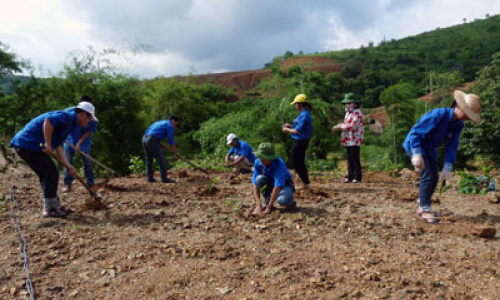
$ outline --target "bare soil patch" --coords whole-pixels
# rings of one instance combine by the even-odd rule
[[[500,243],[497,232],[500,228],[500,205],[489,202],[489,196],[460,195],[453,189],[446,192],[433,207],[441,214],[441,225],[427,224],[416,215],[418,188],[411,172],[396,178],[381,172],[364,174],[365,182],[358,184],[344,184],[332,179],[313,181],[311,190],[297,191],[298,210],[290,211],[279,208],[269,216],[252,216],[253,205],[250,175],[223,173],[209,175],[184,169],[171,175],[178,182],[173,184],[147,183],[145,178],[131,177],[114,179],[99,187],[106,210],[84,209],[64,219],[42,219],[41,214],[41,196],[36,177],[12,172],[0,176],[0,299],[27,299],[24,287],[24,270],[15,232],[9,216],[9,186],[18,186],[16,196],[21,205],[22,225],[27,240],[32,274],[39,299],[310,299],[497,299],[500,292]],[[89,195],[76,184],[71,194],[61,194],[63,204],[75,208],[84,204]],[[221,178],[210,188],[213,177]]]

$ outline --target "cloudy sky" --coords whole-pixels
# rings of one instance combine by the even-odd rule
[[[209,73],[261,68],[274,57],[289,51],[296,53],[301,50],[306,53],[355,48],[372,41],[377,44],[383,39],[396,39],[443,27],[462,23],[464,18],[470,20],[500,13],[500,0],[329,0],[139,0],[0,0],[0,42],[8,45],[11,51],[28,60],[36,67],[39,74],[44,70],[56,73],[62,69],[70,51],[92,47],[97,51],[110,47],[122,51],[121,60],[115,60],[123,70],[144,78],[162,76]],[[136,51],[138,45],[148,45]]]

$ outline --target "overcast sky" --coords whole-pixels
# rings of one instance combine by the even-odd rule
[[[463,23],[464,18],[470,20],[500,13],[500,0],[329,0],[133,0],[0,0],[0,40],[21,57],[30,60],[34,66],[56,73],[60,71],[70,51],[91,46],[97,50],[110,47],[124,51],[125,62],[121,61],[120,66],[130,73],[145,78],[160,76],[184,75],[192,72],[198,74],[261,68],[274,57],[283,54],[287,51],[308,53],[359,47],[372,41],[376,44],[383,39],[397,39],[442,27]],[[141,44],[149,46],[136,54],[129,53],[133,47]]]

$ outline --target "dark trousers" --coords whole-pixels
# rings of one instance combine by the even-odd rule
[[[351,181],[355,179],[359,182],[361,182],[362,178],[362,173],[360,161],[360,146],[347,146],[346,149],[348,168],[348,180]]]
[[[153,174],[154,176],[154,157],[159,165],[160,169],[160,173],[162,182],[166,182],[167,178],[166,174],[168,167],[168,163],[165,158],[165,157],[161,148],[160,141],[154,137],[150,136],[144,135],[142,140],[142,144],[145,151],[146,157],[145,155],[146,160],[147,178],[149,182],[154,180]]]
[[[91,187],[94,185],[94,172],[92,166],[92,162],[88,159],[82,155],[81,156],[84,169],[84,172],[87,184]],[[64,149],[65,155],[71,165],[73,165],[75,152],[73,149],[65,145]],[[66,169],[64,169],[63,176],[64,185],[71,186],[74,179],[71,175],[68,174]],[[87,151],[81,151],[90,156],[91,156],[91,151],[89,150]]]
[[[292,149],[291,162],[292,166],[298,174],[305,185],[310,183],[309,179],[308,172],[305,162],[305,156],[307,148],[309,144],[309,139],[303,139],[301,140],[293,139],[294,144]]]
[[[431,212],[431,198],[436,188],[439,181],[439,176],[438,165],[436,161],[427,156],[424,158],[425,168],[420,171],[420,196],[419,194],[420,210],[423,212]]]
[[[17,153],[31,168],[35,172],[39,178],[40,183],[43,193],[45,199],[51,199],[57,197],[57,193],[59,178],[59,171],[50,156],[40,151],[35,151],[27,149],[20,148],[16,148]]]

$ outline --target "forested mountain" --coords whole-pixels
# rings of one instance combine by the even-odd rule
[[[30,77],[26,76],[6,75],[0,78],[0,93],[3,93],[9,95],[9,94],[13,94],[15,93],[14,82],[18,81],[22,83],[27,83],[30,79]]]
[[[472,92],[479,94],[488,110],[483,110],[484,124],[468,125],[462,144],[464,157],[459,157],[459,165],[475,159],[477,155],[491,157],[500,166],[497,143],[491,142],[500,139],[499,120],[500,95],[497,82],[500,77],[500,15],[485,19],[424,33],[399,40],[392,40],[356,49],[310,54],[286,52],[265,65],[269,76],[261,80],[250,92],[246,92],[233,104],[236,94],[232,87],[217,85],[215,81],[201,81],[192,75],[181,82],[177,79],[160,77],[150,80],[141,80],[135,76],[100,67],[95,53],[73,57],[58,75],[47,78],[30,78],[10,76],[17,68],[8,67],[0,84],[4,90],[0,95],[0,134],[10,138],[35,116],[47,111],[74,106],[83,93],[94,99],[101,129],[95,135],[96,157],[122,173],[129,173],[127,162],[131,158],[135,164],[143,153],[140,141],[145,129],[155,121],[174,114],[182,118],[182,128],[176,131],[176,143],[186,156],[200,159],[199,163],[212,168],[222,168],[220,162],[228,149],[224,136],[232,132],[242,137],[255,148],[263,141],[275,143],[277,153],[286,159],[293,144],[290,136],[282,132],[282,124],[293,121],[297,114],[290,102],[299,93],[305,93],[315,108],[312,112],[314,133],[307,151],[307,160],[313,170],[331,170],[344,151],[340,144],[340,137],[329,130],[333,125],[343,120],[345,106],[340,103],[346,93],[353,92],[360,98],[363,110],[382,106],[390,119],[383,133],[378,135],[368,130],[361,152],[362,161],[372,169],[393,169],[410,163],[401,146],[406,134],[422,114],[432,108],[449,106],[451,100],[450,91],[466,82],[475,82]],[[309,56],[326,57],[344,67],[329,73],[313,67],[323,65],[322,58],[304,59]],[[432,90],[435,96],[433,103],[427,104],[417,98]],[[119,147],[108,141],[128,141]],[[304,65],[297,65],[296,61],[309,61]]]
[[[314,54],[327,57],[346,64],[344,75],[351,76],[359,76],[363,65],[365,69],[364,88],[360,93],[365,95],[365,102],[377,104],[381,92],[386,88],[394,84],[405,82],[415,85],[421,96],[429,91],[429,72],[444,73],[458,72],[463,82],[473,81],[477,72],[492,61],[492,55],[500,50],[500,14],[488,18],[445,28],[438,29],[398,40],[382,41],[377,47],[371,43],[367,46],[355,49]]]

